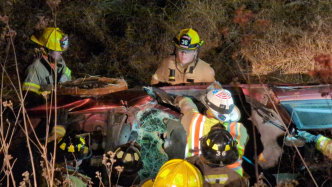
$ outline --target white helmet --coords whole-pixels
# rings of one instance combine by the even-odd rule
[[[230,122],[239,121],[241,117],[241,114],[239,110],[234,103],[233,99],[230,92],[228,90],[224,89],[213,89],[215,90],[211,90],[206,94],[201,97],[201,101],[215,117],[219,120],[223,122]]]

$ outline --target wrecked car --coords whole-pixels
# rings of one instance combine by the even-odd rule
[[[142,147],[141,154],[143,159],[144,167],[139,173],[141,179],[154,177],[163,163],[170,158],[176,158],[182,156],[181,147],[187,142],[185,137],[180,138],[177,145],[181,148],[167,147],[168,143],[164,136],[167,131],[167,126],[173,123],[178,123],[181,116],[178,109],[158,100],[159,95],[154,97],[150,95],[143,89],[126,89],[121,91],[97,96],[81,95],[58,95],[57,106],[44,105],[28,109],[30,119],[44,118],[49,110],[62,109],[68,110],[70,114],[84,116],[69,128],[77,133],[91,133],[91,148],[97,153],[102,153],[108,150],[112,150],[117,146],[132,140],[137,141]],[[332,96],[330,84],[322,85],[298,86],[290,85],[242,84],[237,86],[222,85],[224,89],[231,90],[234,99],[242,114],[241,121],[247,128],[250,138],[246,149],[244,167],[249,176],[255,176],[254,163],[257,154],[257,162],[262,170],[269,170],[278,167],[278,163],[283,162],[282,157],[285,148],[282,143],[287,131],[294,134],[297,129],[315,131],[319,132],[331,137],[332,119]],[[163,91],[172,96],[183,95],[191,97],[197,104],[199,109],[204,112],[198,100],[200,95],[206,93],[207,85],[193,85],[189,86],[168,86],[160,87]],[[288,169],[294,173],[304,168],[289,168],[294,165],[284,165],[279,171],[272,170],[271,173],[287,173]],[[317,168],[315,158],[308,158],[308,162],[314,164],[311,166]],[[295,151],[288,150],[287,154],[297,155]]]

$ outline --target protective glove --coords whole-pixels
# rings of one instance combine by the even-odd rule
[[[182,149],[186,146],[187,134],[184,128],[181,124],[181,121],[167,118],[163,118],[163,123],[166,125],[167,129],[166,133],[163,134],[164,142],[164,143],[163,147],[169,158],[170,159],[178,158],[182,158],[183,159],[185,155],[185,149]]]
[[[69,115],[69,114],[68,110],[64,109],[61,109],[57,110],[57,125],[52,127],[51,133],[48,139],[48,142],[64,137],[66,133],[66,130],[70,124],[76,123],[82,120],[84,120],[84,116],[82,115],[72,115],[74,116]]]
[[[171,95],[167,93],[163,90],[158,88],[152,87],[145,87],[143,88],[147,93],[147,94],[156,99],[158,103],[162,103],[174,106],[174,98],[175,100],[174,96]]]
[[[185,97],[183,96],[179,96],[181,95],[177,96],[176,97],[174,100],[174,106],[179,107],[179,105],[180,101]]]
[[[318,140],[319,136],[317,136],[305,131],[302,131],[298,130],[298,134],[296,135],[299,137],[301,137],[306,140],[304,141],[307,143],[317,142],[317,138]]]
[[[41,91],[51,92],[53,87],[55,86],[51,84],[46,84],[48,85],[41,85],[40,88]]]
[[[57,109],[57,125],[52,127],[52,129],[49,137],[48,138],[48,142],[59,139],[65,136],[66,132],[66,124],[68,120],[68,110],[63,109],[59,109],[58,111]]]
[[[305,145],[306,141],[305,139],[296,135],[297,136],[293,135],[287,135],[284,142],[285,144],[286,145],[291,147],[291,146],[295,145],[297,147],[303,147]]]
[[[153,91],[153,87],[144,86],[143,89],[148,95],[154,98],[156,98],[156,96],[154,92]]]
[[[47,140],[48,143],[54,140],[57,140],[64,137],[66,133],[66,130],[64,126],[61,125],[57,125],[53,127],[50,135],[48,138],[48,142]]]

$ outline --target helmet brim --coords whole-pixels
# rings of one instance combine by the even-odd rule
[[[38,39],[35,35],[32,35],[30,39],[32,39],[30,40],[38,44],[39,45],[43,46],[43,45]]]
[[[179,49],[188,50],[195,50],[199,48],[203,45],[204,41],[202,41],[199,43],[195,44],[191,46],[185,47],[180,47],[182,46],[177,43],[179,42],[173,41],[175,46]]]
[[[175,47],[178,49],[185,50],[194,50],[198,49],[198,46],[190,48],[189,46],[189,48],[183,47],[182,47],[179,45],[175,43]]]

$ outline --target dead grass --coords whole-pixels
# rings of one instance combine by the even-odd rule
[[[332,50],[331,40],[332,38],[331,31],[332,25],[325,25],[324,28],[315,26],[316,29],[311,31],[304,31],[297,28],[288,28],[282,25],[273,25],[267,33],[264,38],[254,40],[253,45],[242,47],[241,52],[246,59],[252,63],[252,73],[255,75],[266,75],[272,72],[279,71],[283,74],[303,73],[307,73],[314,68],[314,57],[323,54],[331,54]]]
[[[329,55],[332,51],[331,39],[332,39],[331,30],[332,26],[331,21],[331,16],[326,13],[331,12],[331,6],[324,1],[309,1],[305,2],[295,1],[287,4],[279,4],[275,3],[270,5],[273,9],[269,10],[263,10],[256,15],[256,19],[261,19],[270,20],[269,25],[261,36],[253,39],[251,45],[244,45],[241,49],[241,53],[245,59],[251,63],[252,67],[252,75],[273,75],[282,82],[290,82],[285,75],[290,74],[307,74],[315,68],[315,62],[314,58],[322,54]],[[301,12],[300,7],[307,9],[307,13]],[[306,83],[299,80],[293,80],[293,83]],[[317,82],[317,80],[311,79],[310,82]]]
[[[273,76],[279,81],[301,83],[301,80],[289,80],[285,74],[303,74],[314,68],[314,56],[321,54],[331,54],[331,5],[325,1],[265,1],[259,2],[247,0],[239,1],[180,0],[162,1],[114,1],[110,0],[92,1],[80,1],[78,7],[78,2],[74,1],[65,2],[57,1],[51,1],[35,3],[28,3],[18,0],[13,3],[4,2],[0,8],[1,15],[9,15],[10,21],[18,32],[15,41],[17,48],[19,65],[23,68],[30,64],[32,59],[32,48],[36,46],[28,39],[35,31],[55,24],[50,5],[57,4],[52,10],[56,12],[56,23],[65,32],[69,34],[71,45],[69,51],[64,54],[68,66],[72,69],[73,76],[77,78],[89,75],[97,75],[111,77],[122,77],[127,79],[131,86],[149,84],[150,78],[162,59],[173,52],[172,38],[180,29],[190,27],[195,28],[205,42],[201,50],[201,58],[211,64],[217,73],[216,78],[223,83],[228,83],[235,77],[240,77],[242,82],[246,81],[241,74],[248,73],[254,76],[260,75]],[[5,43],[1,42],[1,48],[5,49]]]

